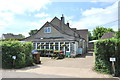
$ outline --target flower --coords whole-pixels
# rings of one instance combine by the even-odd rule
[[[39,44],[38,47],[43,45],[41,44]]]
[[[61,46],[65,46],[65,44],[61,44]]]
[[[55,46],[55,44],[52,44],[52,46]]]

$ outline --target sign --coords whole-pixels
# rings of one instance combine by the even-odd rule
[[[110,61],[116,61],[116,58],[110,58]]]
[[[35,54],[39,52],[36,50],[32,50],[32,54]]]
[[[13,59],[16,59],[16,56],[12,56]]]

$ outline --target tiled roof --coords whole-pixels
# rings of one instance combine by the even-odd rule
[[[22,39],[22,36],[18,35],[10,34],[3,34],[4,38],[7,39]]]
[[[103,39],[108,39],[113,38],[115,33],[114,32],[110,32],[108,33],[104,33],[104,35],[100,38]]]
[[[64,30],[65,31],[61,30],[61,20],[56,17],[54,18],[53,19],[50,23],[50,24],[54,25],[52,26],[59,29],[57,30],[63,33],[68,35],[73,36],[79,37],[79,35],[76,31],[75,33],[74,30],[73,30],[68,26],[66,26],[68,25],[64,23],[63,25],[64,29]]]
[[[87,39],[88,36],[86,36],[88,33],[87,34],[88,30],[82,31],[84,30],[79,30],[75,31],[76,29],[76,27],[74,31],[74,29],[69,27],[67,24],[63,23],[61,27],[62,20],[61,20],[56,17],[54,17],[51,22],[46,22],[38,31],[35,35],[41,30],[44,26],[50,24],[51,25],[57,30],[61,33],[63,34],[77,38],[81,38],[82,35],[82,38]],[[30,38],[28,39],[33,39],[34,37],[33,38],[34,34],[33,36],[30,36],[24,39]],[[63,28],[64,28],[64,29],[63,30]]]
[[[81,30],[76,30],[79,35],[87,41],[88,41],[88,29],[79,29]]]

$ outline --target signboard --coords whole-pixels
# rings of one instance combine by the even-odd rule
[[[16,56],[12,56],[13,59],[16,59]]]
[[[116,61],[116,58],[110,58],[110,61]]]
[[[35,54],[39,52],[36,50],[32,50],[32,54]]]

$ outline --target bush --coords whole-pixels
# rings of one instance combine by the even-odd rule
[[[2,41],[4,42],[0,42],[1,45],[0,45],[2,48],[2,68],[14,68],[12,67],[16,68],[20,68],[28,66],[33,65],[33,61],[31,52],[33,48],[32,43],[31,42],[21,43],[17,41]],[[13,67],[13,61],[12,56],[16,56],[15,64]]]
[[[109,61],[110,57],[115,57],[116,59],[115,65],[116,71],[116,75],[120,75],[120,39],[107,39],[103,40],[100,40],[95,43],[95,61],[96,59],[95,64],[95,69],[98,71],[111,74],[112,73],[113,73],[112,67],[112,63]]]

